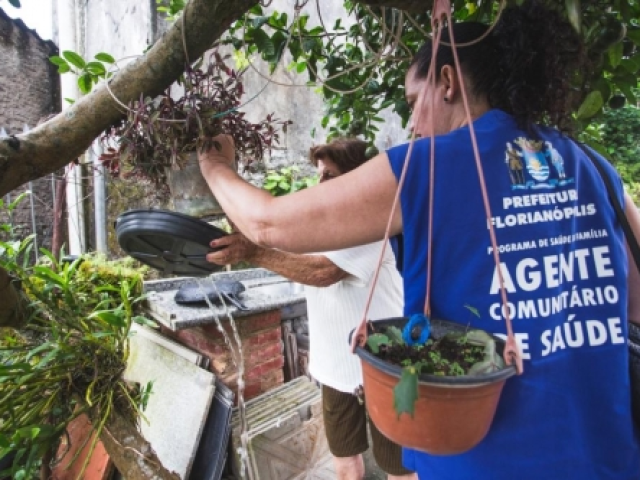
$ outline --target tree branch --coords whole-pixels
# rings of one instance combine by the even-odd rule
[[[425,0],[356,0],[356,3],[365,4],[374,7],[392,7],[400,10],[404,10],[411,13],[424,13],[430,11],[433,5],[431,0],[423,1]]]
[[[0,197],[30,180],[37,179],[62,167],[81,155],[102,132],[122,117],[124,112],[113,99],[104,85],[89,93],[67,109],[28,133],[0,140]],[[176,21],[169,31],[143,56],[116,73],[109,84],[112,93],[124,104],[139,99],[140,95],[155,96],[171,85],[184,70],[186,59],[183,44],[183,24],[186,28],[185,41],[189,59],[195,61],[227,30],[231,23],[239,18],[252,6],[256,4],[256,0],[191,0],[185,10],[185,19]]]

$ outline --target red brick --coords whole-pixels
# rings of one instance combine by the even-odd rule
[[[260,365],[259,366],[260,372],[262,377],[274,370],[282,370],[284,363],[284,357],[280,356],[280,357],[270,360]]]
[[[283,355],[283,349],[281,343],[276,344],[268,345],[263,348],[257,348],[247,352],[245,352],[245,364],[247,367],[252,367],[273,358],[280,357]]]
[[[276,343],[280,343],[282,335],[280,326],[276,328],[272,329],[257,333],[257,334],[249,336],[245,338],[243,344],[250,348],[256,346],[263,346],[267,344]]]
[[[261,370],[259,365],[249,369],[245,372],[245,381],[249,382],[252,381],[256,380],[260,380],[260,379],[262,375]]]
[[[275,327],[280,328],[281,322],[281,314],[280,310],[276,310],[241,318],[239,323],[241,331],[249,336],[251,333]]]

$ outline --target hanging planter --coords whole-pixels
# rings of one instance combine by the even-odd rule
[[[445,376],[436,370],[431,374],[419,373],[419,366],[401,366],[382,359],[371,351],[371,346],[362,347],[357,346],[355,350],[361,361],[367,410],[376,427],[386,436],[399,445],[436,455],[449,455],[462,453],[474,447],[485,437],[492,422],[504,383],[510,377],[516,374],[515,366],[506,366],[500,360],[505,341],[477,330],[469,330],[466,326],[452,322],[431,319],[431,339],[440,342],[448,336],[460,345],[459,339],[472,332],[480,332],[490,338],[496,348],[489,353],[499,360],[494,362],[495,367],[483,365],[483,358],[471,368],[471,374]],[[374,321],[369,323],[369,344],[376,344],[375,333],[392,336],[391,326],[401,331],[408,322],[407,317]],[[446,369],[455,363],[454,369],[459,368],[458,362],[445,360],[441,368]],[[480,350],[481,356],[487,344],[478,342],[476,350]],[[424,365],[427,370],[440,367]]]
[[[120,105],[127,110],[127,117],[104,132],[101,138],[105,150],[100,158],[113,176],[144,178],[151,180],[159,187],[168,186],[173,200],[174,208],[181,213],[197,217],[220,214],[222,210],[211,193],[199,169],[196,151],[214,148],[221,150],[221,145],[214,139],[221,134],[229,135],[234,139],[236,155],[246,163],[263,158],[263,153],[279,141],[280,131],[286,132],[286,127],[293,122],[276,120],[272,114],[255,123],[248,121],[240,109],[243,105],[241,101],[244,91],[241,74],[228,67],[225,62],[229,57],[213,52],[205,66],[202,59],[194,66],[188,65],[178,83],[183,89],[183,93],[175,99],[170,88],[155,98],[143,97],[128,106]]]
[[[222,214],[224,213],[204,178],[201,173],[196,153],[192,152],[186,155],[186,160],[181,168],[172,169],[166,167],[166,174],[167,184],[169,188],[173,210],[180,213],[199,218],[207,216]]]

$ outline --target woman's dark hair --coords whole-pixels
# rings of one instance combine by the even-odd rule
[[[372,157],[368,153],[368,144],[364,141],[352,138],[339,138],[327,144],[315,146],[310,149],[309,157],[312,164],[317,167],[318,160],[330,160],[338,167],[341,173],[346,173],[356,168],[364,163]]]
[[[563,129],[570,129],[574,97],[572,90],[572,85],[586,61],[581,39],[567,20],[558,12],[543,5],[540,0],[526,0],[520,7],[514,6],[505,8],[493,30],[483,39],[473,45],[457,47],[460,64],[471,91],[476,95],[485,96],[492,108],[499,108],[513,115],[521,127],[529,130],[533,123],[547,123]],[[488,26],[475,22],[464,22],[453,25],[454,38],[456,45],[475,41],[487,32]],[[426,78],[431,60],[432,45],[430,40],[422,46],[412,61],[417,79]],[[453,53],[449,44],[449,33],[446,27],[442,32],[441,41],[448,43],[439,45],[436,63],[436,73],[445,65],[454,65]]]

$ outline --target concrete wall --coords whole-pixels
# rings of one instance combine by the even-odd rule
[[[1,8],[0,11],[0,129],[4,128],[8,135],[23,133],[24,124],[33,127],[50,115],[60,111],[59,77],[56,68],[48,60],[49,56],[57,54],[57,48],[54,43],[42,40],[36,32],[26,27],[22,21],[10,19]],[[46,177],[32,182],[33,198],[39,246],[49,247],[51,242],[53,209],[53,191],[51,177]],[[33,233],[30,202],[27,198],[15,212],[11,219],[17,234],[26,235]],[[30,187],[28,183],[7,196],[4,200],[13,199],[20,193]]]
[[[82,51],[85,56],[92,58],[96,53],[107,52],[118,60],[122,60],[119,66],[125,65],[130,59],[125,57],[141,55],[148,46],[153,43],[157,29],[157,23],[155,5],[155,0],[124,1],[120,0],[92,0],[79,6]]]

